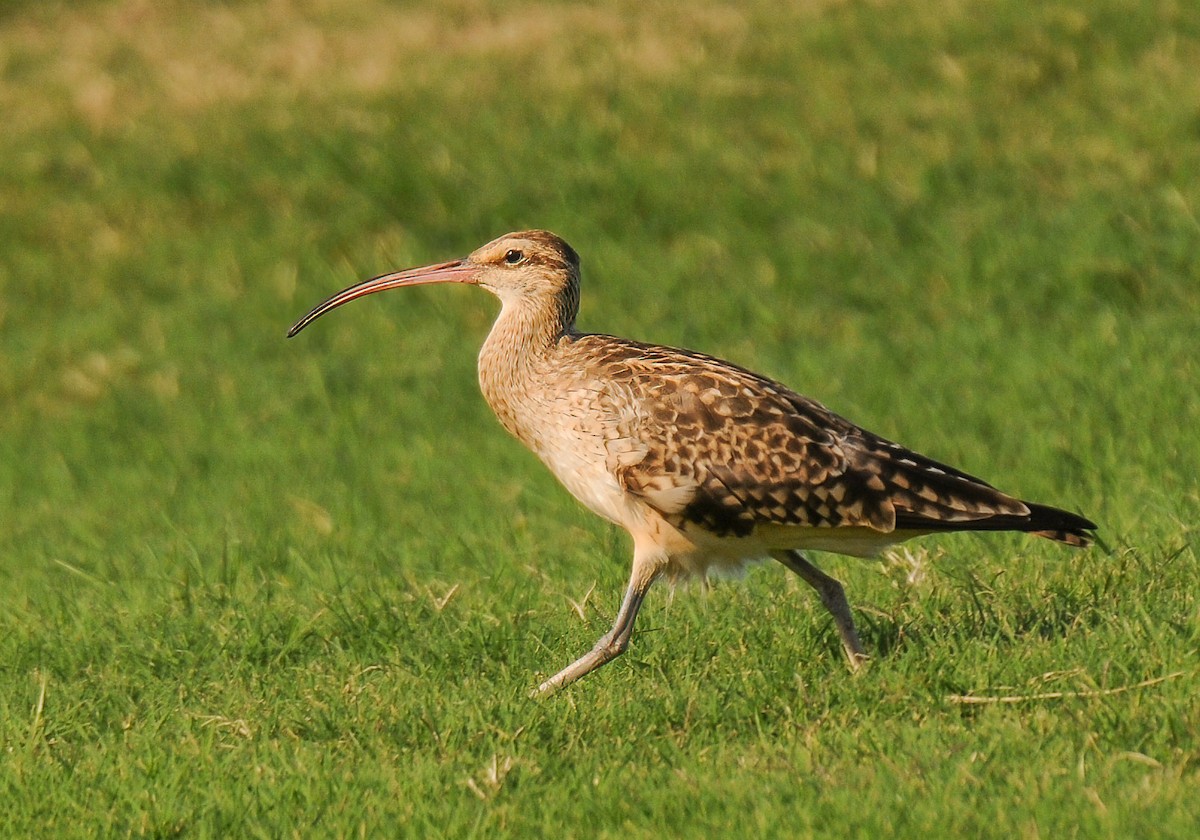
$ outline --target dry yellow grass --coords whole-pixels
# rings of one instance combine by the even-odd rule
[[[497,82],[494,61],[509,67],[526,62],[530,77],[513,81],[551,89],[572,88],[595,80],[595,61],[604,61],[609,71],[649,80],[679,77],[703,62],[706,40],[743,41],[749,20],[735,7],[713,4],[687,8],[630,2],[600,6],[547,4],[496,7],[483,2],[447,2],[411,9],[380,2],[272,2],[233,7],[125,0],[116,3],[58,7],[15,16],[0,24],[4,62],[46,67],[37,74],[46,96],[31,104],[21,74],[0,80],[0,107],[21,118],[23,130],[62,119],[64,102],[96,132],[112,131],[164,107],[186,117],[215,106],[266,100],[281,104],[293,98],[333,100],[348,94],[369,96],[404,86],[426,87],[438,81],[440,93]]]

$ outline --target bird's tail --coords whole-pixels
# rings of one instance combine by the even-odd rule
[[[1092,544],[1097,525],[1087,518],[1055,507],[1029,502],[1022,502],[1028,510],[1027,514],[999,514],[964,520],[944,521],[902,513],[898,514],[898,528],[914,528],[928,533],[942,531],[1014,531],[1025,532],[1057,541],[1075,547],[1086,547]]]
[[[1094,535],[1090,532],[1097,530],[1097,525],[1089,519],[1070,512],[1049,506],[1025,502],[1030,511],[1028,529],[1030,533],[1077,547],[1086,547],[1092,544]]]
[[[928,533],[958,531],[1011,531],[1026,532],[1077,547],[1085,547],[1092,544],[1096,524],[1083,516],[1050,506],[1024,501],[999,491],[983,480],[879,438],[871,438],[870,459],[863,469],[876,474],[883,483],[895,512],[895,529]]]

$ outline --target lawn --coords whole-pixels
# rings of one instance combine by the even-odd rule
[[[0,5],[0,834],[17,837],[552,836],[1193,837],[1200,819],[1200,72],[1200,10],[1187,3],[1015,2],[598,3],[164,2],[96,0]],[[562,233],[584,256],[583,328],[705,350],[776,377],[867,427],[1029,498],[1083,512],[1100,523],[1100,543],[1085,552],[1011,535],[929,538],[876,562],[817,556],[846,586],[873,662],[852,677],[830,620],[810,591],[778,565],[755,566],[742,581],[652,591],[628,655],[545,702],[526,692],[586,649],[610,626],[629,568],[628,538],[580,507],[496,422],[477,391],[474,360],[497,305],[478,289],[410,289],[354,303],[287,342],[286,327],[326,295],[374,273],[460,256],[501,233],[533,226]]]

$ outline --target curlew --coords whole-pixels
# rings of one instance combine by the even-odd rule
[[[626,651],[643,597],[656,580],[703,576],[710,571],[735,571],[756,559],[775,558],[813,588],[832,617],[852,670],[866,659],[842,585],[811,562],[803,552],[813,550],[867,557],[912,537],[951,531],[1023,531],[1075,546],[1088,546],[1095,524],[1082,516],[1008,495],[975,477],[879,437],[783,385],[738,366],[704,354],[575,330],[580,294],[579,257],[572,247],[554,233],[536,230],[504,235],[462,259],[382,275],[349,287],[318,305],[289,329],[290,338],[324,313],[365,295],[399,287],[452,282],[480,286],[500,298],[501,310],[478,356],[481,392],[504,427],[535,453],[567,489],[588,509],[629,531],[633,544],[632,571],[612,627],[588,652],[540,684],[533,694],[546,695],[598,668]]]

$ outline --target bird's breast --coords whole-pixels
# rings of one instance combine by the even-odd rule
[[[618,445],[624,424],[619,407],[623,400],[612,392],[614,384],[568,364],[532,364],[522,369],[496,365],[480,366],[480,385],[486,400],[506,430],[527,445],[575,498],[591,511],[626,528],[638,527],[645,514],[642,503],[630,496],[617,480],[612,452]]]
[[[590,510],[618,524],[629,526],[630,500],[613,471],[609,451],[610,442],[616,433],[615,421],[604,408],[602,396],[592,387],[581,385],[559,391],[553,399],[531,402],[531,416],[518,419],[519,437],[527,444],[567,489]]]

